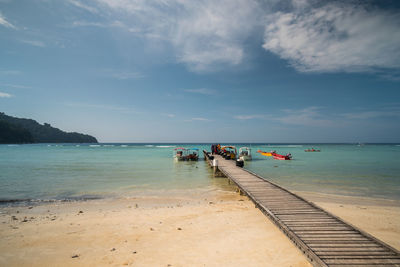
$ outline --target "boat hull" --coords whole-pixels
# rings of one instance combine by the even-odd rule
[[[279,160],[290,160],[290,158],[284,157],[273,156],[274,159]]]
[[[252,156],[250,155],[243,155],[238,158],[244,161],[251,161],[252,160]]]

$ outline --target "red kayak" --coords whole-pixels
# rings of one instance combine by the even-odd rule
[[[281,155],[276,153],[272,153],[273,158],[277,160],[291,160],[292,158],[292,157],[290,153],[286,155]]]

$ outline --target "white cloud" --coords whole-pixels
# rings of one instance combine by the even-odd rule
[[[95,7],[89,6],[77,0],[68,0],[68,2],[76,7],[80,8],[86,11],[93,13],[98,13],[98,11]]]
[[[218,93],[214,90],[205,88],[201,88],[197,89],[185,89],[184,91],[186,92],[199,94],[208,95],[215,95]]]
[[[176,61],[184,64],[191,70],[197,72],[207,72],[224,69],[228,66],[238,66],[244,62],[248,53],[246,49],[255,43],[259,45],[263,35],[262,45],[264,49],[271,52],[288,61],[293,67],[302,72],[376,72],[396,80],[398,75],[386,75],[389,70],[400,69],[400,15],[398,11],[383,10],[366,2],[354,1],[289,0],[284,2],[275,0],[260,1],[256,0],[201,0],[195,1],[173,0],[93,0],[89,2],[77,0],[69,0],[69,3],[97,15],[97,21],[75,21],[72,26],[88,26],[108,28],[118,28],[132,34],[136,38],[142,38],[149,43],[148,47],[159,47],[172,52]]]
[[[97,0],[99,6],[105,13],[110,14],[113,19],[117,18],[123,22],[131,32],[139,33],[144,37],[152,40],[156,39],[167,42],[175,52],[176,60],[185,64],[193,71],[202,72],[210,71],[220,67],[220,65],[237,65],[243,61],[244,55],[244,43],[254,30],[254,26],[260,23],[259,17],[260,13],[256,0],[223,0],[215,1],[209,0],[193,1],[171,0],[146,1],[140,0]]]
[[[325,118],[320,112],[321,107],[308,107],[301,109],[297,110],[291,109],[285,109],[281,111],[286,115],[278,116],[274,116],[272,119],[280,122],[284,124],[294,125],[313,126],[333,126],[336,124],[334,120]]]
[[[6,19],[0,12],[0,25],[4,26],[4,27],[13,29],[17,29],[18,28],[6,20]]]
[[[162,113],[161,115],[171,118],[173,118],[177,116],[175,114],[167,113]]]
[[[377,68],[400,68],[400,14],[389,11],[379,10],[373,7],[366,7],[359,4],[352,4],[348,2],[336,2],[315,8],[302,2],[300,6],[288,13],[279,12],[269,17],[265,32],[263,48],[274,53],[287,60],[299,71],[308,72],[325,72],[344,71],[348,72],[373,71]]]
[[[101,22],[97,22],[81,21],[74,21],[72,24],[72,26],[77,27],[105,27],[110,26],[106,24]]]
[[[209,122],[213,120],[211,120],[206,118],[198,117],[194,117],[196,118],[192,118],[188,120],[185,121],[189,122],[198,121]]]
[[[40,47],[44,47],[46,46],[44,42],[35,40],[22,40],[22,42],[33,46]]]
[[[144,76],[140,73],[136,72],[115,72],[114,74],[113,72],[111,76],[115,78],[120,80],[133,79],[138,79],[143,77]]]
[[[12,97],[12,95],[7,93],[1,92],[0,93],[0,98],[8,98]]]
[[[254,114],[252,115],[238,115],[234,116],[235,119],[242,120],[246,120],[259,119],[263,119],[268,117],[270,116],[258,114]]]
[[[13,88],[22,89],[28,89],[33,87],[23,85],[11,84],[5,84],[3,85],[9,87]]]
[[[120,80],[139,79],[144,77],[144,75],[142,73],[134,71],[117,70],[111,69],[104,69],[106,70],[102,70],[101,73],[106,75],[106,76]]]

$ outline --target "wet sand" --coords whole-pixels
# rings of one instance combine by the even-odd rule
[[[208,195],[203,198],[177,197],[146,197],[123,199],[65,203],[54,203],[29,207],[0,208],[0,266],[7,266],[237,266],[311,266],[303,255],[247,198],[232,192],[221,192],[212,196]],[[301,195],[356,226],[372,234],[396,248],[400,250],[400,207],[396,203],[372,200],[353,199],[305,193]]]

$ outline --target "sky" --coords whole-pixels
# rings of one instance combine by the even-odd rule
[[[84,0],[0,0],[0,111],[12,116],[31,118],[64,130],[81,132],[93,135],[101,142],[192,142],[329,143],[366,142],[400,143],[400,5],[398,1],[387,1],[247,0]]]

